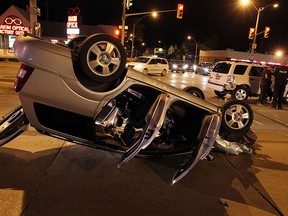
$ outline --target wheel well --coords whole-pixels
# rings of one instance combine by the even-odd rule
[[[107,82],[102,83],[94,81],[85,76],[84,73],[81,68],[77,62],[73,62],[73,67],[75,76],[76,76],[78,81],[85,87],[90,90],[96,92],[104,92],[109,91],[115,88],[121,84],[125,77],[127,73],[127,69],[125,69],[122,75],[117,79],[113,81]]]
[[[249,96],[251,92],[251,87],[249,85],[245,84],[239,86],[242,87],[243,87],[247,89],[248,91]]]

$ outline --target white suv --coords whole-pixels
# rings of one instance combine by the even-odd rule
[[[208,87],[214,89],[215,95],[222,97],[226,95],[227,93],[231,94],[232,98],[240,100],[246,100],[250,96],[256,96],[260,94],[260,82],[261,74],[264,68],[265,67],[257,64],[242,62],[225,61],[221,61],[216,64],[210,74],[208,82]]]
[[[135,62],[131,62],[127,63],[127,67],[130,68],[132,68],[145,74],[160,74],[164,77],[169,69],[168,61],[164,58],[154,57],[142,56],[138,56],[140,57],[137,57]]]

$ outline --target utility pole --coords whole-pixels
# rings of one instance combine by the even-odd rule
[[[30,0],[29,3],[30,3],[29,7],[30,21],[30,27],[32,32],[31,33],[36,36],[41,37],[41,26],[39,22],[37,20],[37,16],[40,16],[40,10],[37,6],[37,0]]]
[[[124,47],[125,32],[125,27],[126,11],[126,0],[123,0],[122,5],[122,24],[121,39],[121,43]]]

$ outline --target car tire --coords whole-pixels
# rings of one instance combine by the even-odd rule
[[[104,34],[94,34],[85,39],[82,43],[79,49],[79,53],[78,58],[80,66],[85,75],[89,78],[95,81],[103,83],[113,81],[120,77],[124,73],[125,69],[126,61],[126,55],[125,50],[120,41],[112,36]]]
[[[161,72],[161,76],[165,76],[167,72],[166,69],[163,69],[162,74]]]
[[[183,89],[185,91],[195,96],[205,100],[205,96],[203,92],[200,88],[192,86],[193,87],[187,87]]]
[[[238,86],[232,91],[231,95],[233,99],[239,100],[243,100],[243,101],[247,100],[248,97],[250,93],[249,89],[245,88],[247,87],[242,86]]]
[[[223,115],[222,119],[222,123],[221,127],[222,127],[231,133],[244,133],[248,131],[253,122],[254,116],[252,109],[249,104],[244,101],[235,100],[231,100],[231,101],[226,102],[222,108],[221,109]]]
[[[214,90],[215,95],[219,97],[223,97],[227,95],[227,93],[223,91],[218,91]]]

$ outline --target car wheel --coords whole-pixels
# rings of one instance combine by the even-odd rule
[[[252,109],[245,101],[233,100],[232,100],[225,103],[221,110],[223,115],[222,121],[222,125],[228,132],[235,133],[244,133],[248,131],[253,122],[254,116]]]
[[[112,36],[104,34],[94,34],[85,39],[82,43],[79,50],[79,61],[81,68],[85,74],[87,76],[91,79],[98,82],[109,82],[115,80],[120,77],[123,73],[125,69],[126,61],[126,57],[125,50],[120,41]]]
[[[187,87],[183,89],[185,91],[195,96],[205,100],[205,96],[203,92],[200,88],[196,87],[192,86],[194,87]]]
[[[223,91],[218,91],[214,90],[215,95],[219,97],[223,97],[226,96],[227,93]]]
[[[161,76],[165,76],[166,74],[166,70],[164,69],[161,74]]]
[[[247,100],[247,99],[249,95],[249,90],[243,86],[239,86],[235,88],[235,91],[234,89],[232,93],[232,97],[233,99],[242,100]]]

